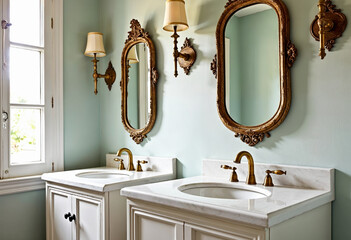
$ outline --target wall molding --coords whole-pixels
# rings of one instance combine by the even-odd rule
[[[25,177],[21,177],[10,179],[4,179],[0,180],[0,196],[3,195],[18,193],[31,191],[36,190],[45,189],[45,183],[46,182],[41,179],[41,175],[37,175],[33,176]]]

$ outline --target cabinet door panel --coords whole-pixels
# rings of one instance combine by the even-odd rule
[[[101,201],[87,198],[79,197],[73,197],[73,203],[72,209],[76,215],[76,219],[75,230],[76,234],[75,239],[80,240],[92,240],[103,239],[103,220],[101,215],[102,211]]]
[[[66,240],[71,239],[71,231],[72,223],[69,222],[69,220],[64,218],[64,214],[71,213],[71,199],[70,195],[63,192],[58,191],[54,190],[50,190],[49,197],[50,205],[49,209],[50,213],[49,228],[51,229],[49,239],[54,240]]]
[[[190,224],[185,223],[184,228],[184,240],[264,240],[264,235],[257,233],[255,231],[249,232],[251,233],[238,231],[239,232],[226,232],[221,230],[206,228]]]
[[[132,229],[134,229],[134,236],[133,240],[183,240],[183,222],[177,221],[172,219],[164,218],[159,216],[146,213],[138,211],[134,211],[134,226]]]

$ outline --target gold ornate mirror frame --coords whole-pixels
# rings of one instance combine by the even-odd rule
[[[128,37],[125,43],[122,53],[121,63],[122,77],[120,85],[121,89],[121,112],[122,122],[126,130],[130,133],[130,137],[138,144],[142,142],[146,136],[146,134],[150,132],[154,125],[156,118],[156,109],[157,105],[156,100],[156,86],[158,78],[158,73],[156,69],[156,54],[154,45],[148,33],[141,27],[139,22],[135,19],[130,21],[130,25],[131,31],[128,32]],[[131,125],[128,120],[127,113],[127,99],[128,93],[127,89],[128,79],[128,67],[127,60],[128,52],[132,47],[139,43],[144,43],[149,47],[150,60],[149,58],[150,64],[149,78],[150,84],[150,102],[149,117],[145,127],[140,129],[134,129]]]
[[[278,127],[284,120],[289,110],[291,101],[290,70],[294,62],[297,55],[297,50],[290,40],[290,23],[288,10],[284,3],[280,0],[230,0],[225,4],[225,9],[218,22],[216,32],[216,39],[217,53],[211,65],[211,69],[217,80],[217,107],[220,118],[226,127],[235,133],[235,137],[240,137],[241,140],[251,146],[255,146],[259,142],[263,141],[265,137],[270,137],[269,132]],[[232,119],[227,111],[225,103],[225,29],[228,21],[234,13],[241,9],[256,4],[266,4],[272,7],[278,15],[279,29],[279,52],[280,86],[280,101],[279,106],[276,112],[269,120],[262,124],[255,126],[245,126],[238,123]]]

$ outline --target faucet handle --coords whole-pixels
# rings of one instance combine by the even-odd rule
[[[141,164],[145,164],[149,162],[145,160],[138,160],[137,163],[137,167],[136,171],[141,172],[139,171],[143,171],[141,165]]]
[[[120,162],[119,166],[119,170],[125,170],[125,165],[124,167],[123,159],[121,158],[114,158],[114,161],[119,162]]]
[[[221,168],[226,169],[233,170],[231,176],[229,180],[231,181],[229,182],[237,182],[239,181],[236,173],[236,169],[237,169],[236,167],[232,167],[227,165],[221,165]]]
[[[273,178],[269,175],[271,174],[282,175],[284,174],[285,176],[287,172],[282,170],[266,170],[267,175],[266,176],[264,180],[264,181],[263,185],[266,186],[274,186],[272,179]]]

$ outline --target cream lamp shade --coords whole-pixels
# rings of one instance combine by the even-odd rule
[[[136,45],[135,45],[129,50],[127,58],[129,64],[132,64],[139,63],[139,59],[138,58],[136,49]]]
[[[102,57],[106,56],[106,55],[103,43],[103,34],[98,32],[89,32],[87,36],[87,44],[86,49],[84,54],[87,56],[92,57],[94,57],[94,52],[96,55],[96,57]]]
[[[183,31],[188,29],[188,25],[186,16],[185,5],[185,1],[183,0],[167,0],[166,3],[165,17],[164,20],[163,29],[166,31],[174,31],[174,26],[178,27],[177,28],[177,31]]]

